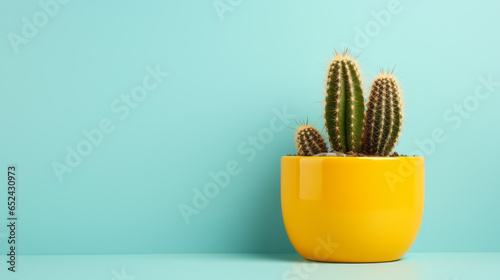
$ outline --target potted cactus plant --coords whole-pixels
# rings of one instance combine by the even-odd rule
[[[399,156],[394,150],[400,134],[403,120],[402,93],[398,80],[390,71],[381,73],[376,76],[371,87],[371,92],[365,110],[361,74],[357,61],[346,51],[335,55],[328,68],[325,99],[325,125],[330,145],[330,151],[319,130],[307,123],[299,125],[296,132],[297,155],[281,157],[281,195],[283,219],[288,236],[295,249],[306,259],[329,262],[381,262],[398,260],[408,251],[416,238],[422,221],[424,202],[424,158],[414,156]]]

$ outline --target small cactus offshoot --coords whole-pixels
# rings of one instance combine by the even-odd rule
[[[356,61],[349,56],[349,52],[346,48],[341,54],[337,53],[331,62],[328,70],[326,86],[325,109],[325,122],[331,147],[335,151],[347,152],[351,151],[355,152],[359,152],[361,145],[362,133],[364,117],[364,103],[362,85],[359,68]]]
[[[377,75],[373,83],[367,107],[363,132],[362,152],[369,155],[388,156],[396,144],[401,131],[403,116],[401,90],[395,77],[390,73],[382,73]]]
[[[316,154],[328,152],[327,146],[320,132],[314,127],[308,124],[303,124],[298,127],[296,131],[296,135],[297,155],[300,156],[312,156]]]

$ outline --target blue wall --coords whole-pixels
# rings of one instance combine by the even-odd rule
[[[500,4],[495,1],[458,2],[454,1],[243,1],[40,1],[0,1],[0,77],[1,169],[15,163],[18,170],[18,246],[20,254],[150,253],[173,252],[293,252],[282,224],[279,196],[279,168],[281,156],[294,153],[293,130],[296,121],[308,118],[321,124],[321,101],[326,65],[335,48],[349,46],[360,53],[367,85],[381,66],[395,66],[403,85],[406,105],[405,130],[397,150],[402,153],[425,155],[426,159],[426,205],[424,223],[412,251],[499,251],[500,178],[497,173],[500,134],[497,115],[500,102],[500,38],[498,34]],[[6,215],[6,186],[0,193],[0,217]],[[0,249],[6,250],[6,226],[0,228]],[[211,197],[202,197],[197,193],[205,188]],[[224,189],[213,188],[217,179]]]

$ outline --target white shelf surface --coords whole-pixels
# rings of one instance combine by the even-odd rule
[[[82,279],[89,280],[139,280],[146,279],[150,280],[171,279],[187,280],[194,279],[250,279],[254,280],[267,279],[311,280],[318,279],[347,279],[351,280],[364,279],[381,279],[385,280],[398,279],[410,280],[417,279],[431,280],[436,279],[443,280],[486,279],[491,280],[500,279],[500,253],[409,253],[402,260],[388,263],[360,264],[322,263],[307,261],[296,254],[163,254],[141,255],[37,255],[17,256],[16,273],[9,272],[5,262],[1,265],[0,279],[5,280],[27,279],[74,280]]]

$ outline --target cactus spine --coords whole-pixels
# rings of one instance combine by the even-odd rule
[[[372,86],[369,100],[367,104],[366,119],[363,131],[363,137],[362,152],[366,154],[382,156],[387,156],[393,149],[401,132],[402,121],[403,117],[401,90],[395,77],[389,73],[381,73],[375,79]]]
[[[349,52],[347,50],[339,54],[337,53],[330,64],[327,76],[325,104],[325,121],[330,143],[333,150],[347,152],[352,151],[358,153],[361,147],[362,134],[364,119],[364,101],[359,68],[356,61],[349,56]]]
[[[322,136],[318,130],[312,126],[307,124],[303,124],[305,125],[300,125],[297,129],[296,133],[297,155],[300,156],[311,156],[320,153],[327,153],[327,146]]]

